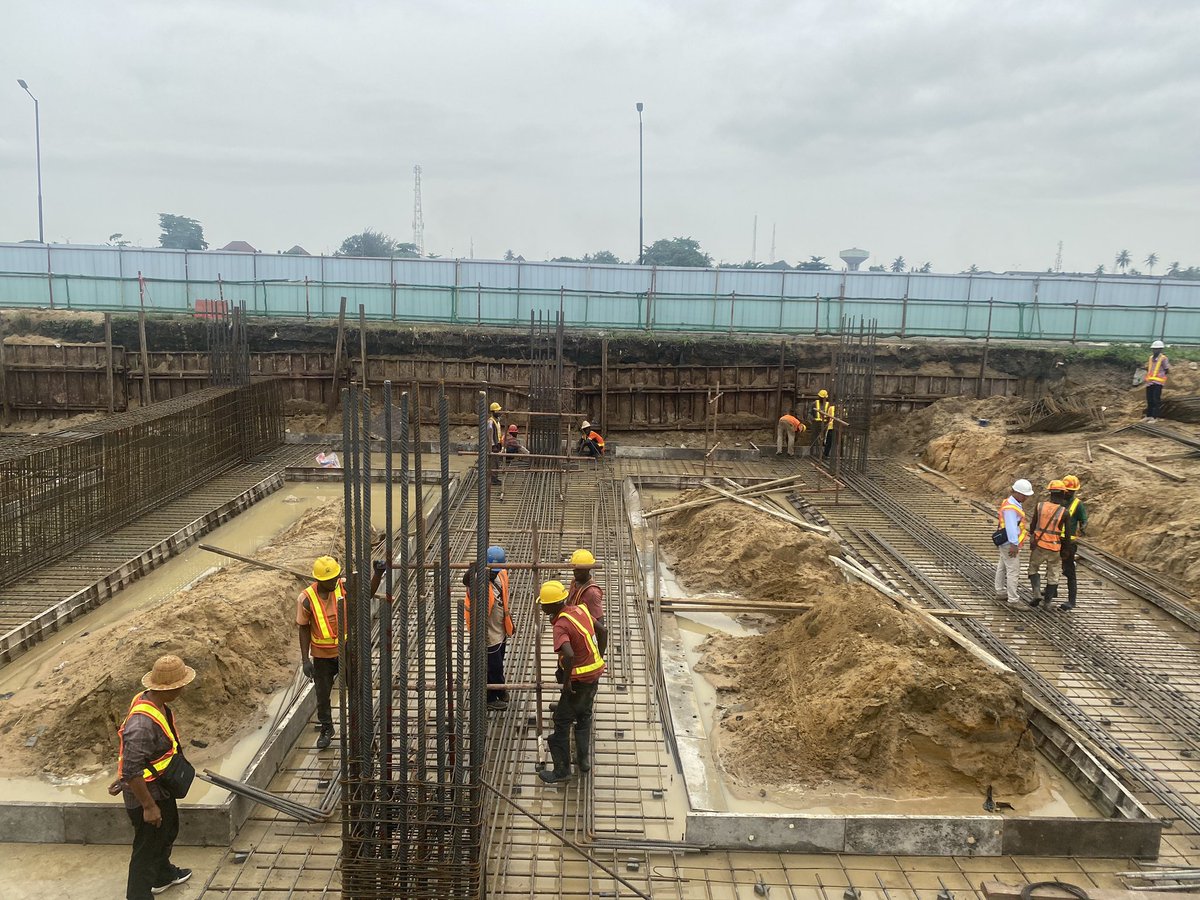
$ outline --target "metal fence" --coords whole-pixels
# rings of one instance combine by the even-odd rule
[[[128,523],[164,502],[177,497],[232,466],[283,442],[282,402],[278,383],[264,381],[244,388],[212,388],[45,437],[31,437],[0,449],[0,534],[0,569],[13,578]]]
[[[42,245],[0,244],[0,305],[90,309],[146,308],[191,312],[218,304],[244,301],[251,315],[324,317],[338,314],[339,297],[347,296],[349,309],[362,303],[369,318],[416,322],[521,326],[536,314],[549,315],[561,309],[569,327],[682,331],[836,334],[842,317],[874,318],[883,335],[1110,341],[1143,341],[1159,337],[1174,343],[1200,343],[1200,283],[1163,278],[1038,275],[962,275],[640,267],[462,260],[370,259]]]

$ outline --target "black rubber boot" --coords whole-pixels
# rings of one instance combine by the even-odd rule
[[[578,766],[581,772],[588,772],[592,769],[591,756],[591,728],[584,729],[576,728],[575,735]]]
[[[569,763],[566,758],[560,758],[559,754],[552,749],[553,767],[552,771],[543,769],[538,772],[538,776],[544,783],[553,784],[565,781],[571,778],[571,773]]]
[[[1036,607],[1041,603],[1043,598],[1040,585],[1041,579],[1040,575],[1029,575],[1033,597],[1030,605]]]
[[[332,727],[328,728],[321,728],[316,744],[316,749],[321,750],[328,748],[331,744],[333,733]]]
[[[1047,609],[1048,609],[1057,597],[1058,587],[1057,585],[1047,585],[1045,589],[1043,598]]]

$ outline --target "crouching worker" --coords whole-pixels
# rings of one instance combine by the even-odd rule
[[[489,576],[486,631],[487,651],[487,679],[489,684],[505,684],[504,663],[507,638],[513,635],[515,631],[509,608],[509,572],[503,567],[506,560],[506,552],[501,546],[490,546],[487,551],[488,577]],[[470,617],[472,600],[470,591],[474,582],[476,571],[473,563],[464,575],[463,581],[466,591],[464,606],[465,624],[469,635],[471,621]],[[508,704],[507,692],[503,689],[491,688],[487,692],[487,706],[489,710],[504,710]],[[495,602],[499,593],[500,603]]]
[[[559,581],[548,581],[542,585],[539,597],[541,608],[553,624],[553,645],[559,659],[555,677],[563,686],[554,714],[554,729],[548,740],[553,763],[552,771],[541,770],[538,774],[542,781],[552,784],[571,778],[570,730],[574,726],[577,762],[581,771],[586,772],[591,770],[591,744],[593,708],[599,680],[605,669],[604,654],[607,644],[607,632],[602,628],[597,630],[586,605],[566,606],[569,590]]]
[[[591,423],[585,420],[580,427],[581,436],[577,452],[583,455],[599,458],[603,456],[605,449],[605,440],[593,427]]]
[[[795,446],[796,436],[806,431],[806,425],[794,416],[789,413],[784,415],[778,420],[776,440],[776,455],[783,455],[783,446],[785,435],[787,440],[788,456],[795,456]]]

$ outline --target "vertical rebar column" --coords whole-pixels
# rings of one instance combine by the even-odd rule
[[[427,579],[425,545],[426,537],[424,515],[421,424],[421,401],[420,386],[418,381],[413,387],[413,411],[414,474],[416,482],[416,600],[416,633],[422,635],[426,634],[427,626],[426,591]],[[416,781],[420,791],[426,783],[427,761],[426,723],[427,662],[425,647],[421,646],[417,649],[416,744]],[[435,627],[434,632],[435,647],[439,634]],[[423,835],[418,835],[419,844],[424,845]]]
[[[371,483],[371,436],[370,427],[371,413],[369,391],[360,390],[361,418],[360,444],[362,455],[360,467],[361,499],[358,534],[359,555],[355,568],[357,573],[356,590],[359,605],[357,619],[361,673],[362,705],[360,757],[364,784],[370,794],[369,780],[374,772],[372,747],[374,726],[374,687],[372,657],[373,600],[370,589],[372,564]]]
[[[385,380],[382,391],[384,444],[384,552],[383,595],[379,602],[379,763],[380,801],[385,811],[381,839],[385,857],[391,856],[393,809],[396,801],[392,783],[393,711],[396,693],[393,689],[393,577],[391,565],[393,558],[393,414],[391,381]],[[396,662],[396,670],[404,681],[406,658],[404,649],[407,636],[403,599],[399,611],[400,652]],[[403,711],[407,709],[407,696],[400,692],[402,706],[399,732],[401,771],[404,767],[403,735],[406,724]],[[402,471],[406,466],[404,440],[406,433],[402,410],[401,463]],[[408,578],[408,572],[402,569],[400,581],[402,594]],[[373,580],[373,571],[367,568],[362,577]],[[404,777],[399,778],[400,790],[404,789]]]
[[[449,525],[449,433],[448,408],[444,382],[440,382],[438,400],[441,508],[437,578],[437,594],[435,598],[435,615],[438,637],[435,653],[439,688],[436,694],[437,716],[437,759],[439,784],[451,784],[451,768],[454,763],[455,718],[454,697],[452,615],[449,560],[450,548]],[[462,611],[460,603],[459,615],[461,620]]]
[[[399,434],[401,469],[400,527],[401,531],[400,560],[402,576],[400,580],[399,609],[396,626],[398,631],[398,651],[396,665],[396,683],[392,696],[396,698],[400,719],[397,730],[398,779],[404,792],[404,800],[406,811],[408,804],[409,764],[408,760],[409,708],[410,624],[409,620],[411,575],[409,568],[409,495],[411,483],[409,467],[409,395],[405,392],[401,396]],[[417,628],[418,655],[422,654],[423,631]],[[389,532],[387,549],[389,565],[394,558]],[[384,383],[387,396],[390,401],[391,381]],[[390,500],[392,486],[390,482],[388,486]],[[407,825],[407,813],[402,820]]]

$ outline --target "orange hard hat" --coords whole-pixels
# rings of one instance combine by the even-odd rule
[[[1068,475],[1061,479],[1065,490],[1072,491],[1078,490],[1080,486],[1080,479],[1074,475]]]
[[[1062,491],[1066,490],[1065,483],[1061,480],[1056,479],[1051,481],[1047,486],[1047,490],[1052,491]]]

